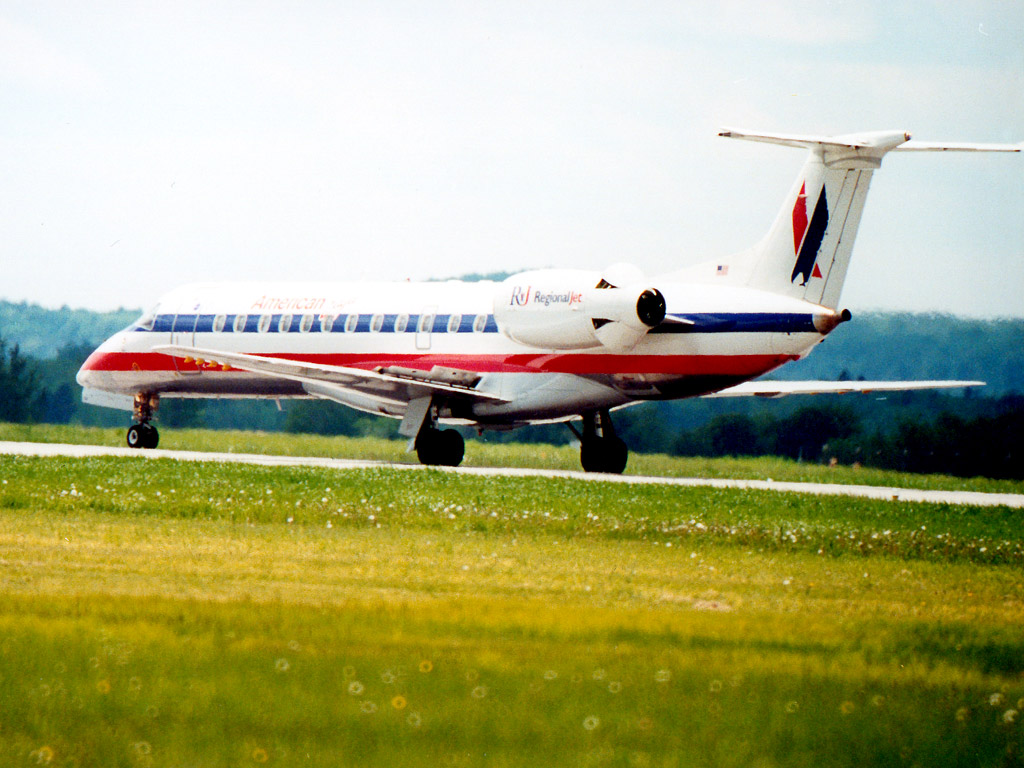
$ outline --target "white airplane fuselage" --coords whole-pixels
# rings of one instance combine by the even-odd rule
[[[628,350],[612,350],[596,342],[586,348],[556,349],[526,345],[511,338],[495,318],[495,303],[504,299],[503,283],[437,282],[433,283],[239,283],[184,286],[164,296],[152,312],[104,343],[87,360],[78,379],[84,387],[127,395],[153,391],[169,397],[310,397],[302,382],[154,351],[158,347],[174,345],[372,371],[402,369],[428,376],[439,367],[480,375],[473,391],[495,394],[502,400],[454,400],[440,421],[499,426],[572,418],[587,410],[614,408],[636,400],[678,398],[716,391],[759,376],[806,354],[835,323],[833,310],[806,302],[745,288],[659,283],[668,314],[684,321],[658,324]],[[394,416],[404,415],[405,403],[349,391],[345,404],[367,411]],[[565,287],[570,296],[577,285],[597,284],[599,273],[580,273],[581,280]],[[545,294],[563,298],[566,294],[548,290]]]

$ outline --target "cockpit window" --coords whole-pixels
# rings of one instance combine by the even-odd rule
[[[147,312],[137,321],[136,326],[137,327],[147,331],[152,331],[154,327],[157,315],[156,308]]]

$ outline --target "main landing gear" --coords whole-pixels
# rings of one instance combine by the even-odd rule
[[[419,462],[425,465],[444,466],[458,466],[463,459],[465,447],[462,435],[454,429],[440,430],[426,422],[415,439],[415,448]]]
[[[398,433],[410,439],[409,450],[415,450],[421,464],[433,466],[458,466],[463,460],[465,448],[464,441],[460,433],[451,429],[441,430],[437,428],[439,413],[442,404],[429,396],[411,400],[407,407]]]
[[[133,413],[134,424],[128,429],[126,439],[127,445],[132,448],[142,448],[151,449],[157,447],[159,440],[157,428],[150,423],[154,416],[159,404],[159,394],[137,393],[134,398]]]
[[[608,410],[583,414],[583,431],[581,435],[568,421],[567,424],[580,440],[581,444],[580,458],[583,469],[587,472],[600,472],[612,474],[621,474],[625,469],[628,459],[628,449],[624,442],[615,435],[614,429]]]

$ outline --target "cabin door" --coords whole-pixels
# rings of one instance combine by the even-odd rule
[[[201,304],[193,299],[188,305],[179,306],[173,322],[170,343],[174,345],[195,347],[195,332],[199,317]],[[199,374],[201,370],[194,361],[185,362],[184,358],[175,356],[173,358],[177,371],[182,374]]]
[[[424,308],[418,319],[416,330],[416,348],[420,350],[429,350],[431,346],[431,337],[437,310],[437,306],[429,306]]]

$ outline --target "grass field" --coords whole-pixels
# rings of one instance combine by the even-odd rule
[[[728,490],[637,487],[541,478],[486,478],[382,469],[348,471],[129,460],[0,457],[0,764],[101,766],[400,765],[770,766],[1015,765],[1024,761],[1024,570],[1020,511]],[[264,438],[237,434],[238,451]],[[311,443],[300,437],[291,451],[309,453]]]

